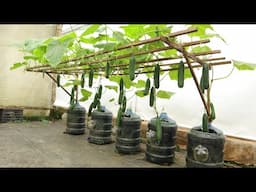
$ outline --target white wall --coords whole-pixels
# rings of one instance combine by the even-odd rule
[[[9,70],[10,66],[15,63],[23,60],[23,53],[19,52],[17,47],[14,46],[14,45],[22,42],[27,39],[42,39],[50,37],[55,35],[56,31],[56,25],[15,25],[11,24],[7,25],[0,25],[0,51],[1,55],[0,60],[0,88],[1,92],[0,97],[0,106],[22,106],[45,107],[51,107],[52,89],[53,83],[48,77],[42,78],[42,74],[38,73],[25,72],[23,67],[19,69],[13,70]],[[29,114],[34,114],[39,111],[33,111]]]
[[[256,114],[256,89],[256,71],[239,71],[234,68],[232,75],[226,79],[215,81],[212,87],[212,101],[214,104],[216,112],[216,119],[213,124],[217,127],[224,131],[225,135],[231,135],[239,137],[247,138],[256,140],[255,116]],[[201,124],[201,119],[204,108],[198,92],[192,79],[185,80],[185,84],[183,89],[178,89],[176,81],[170,81],[168,75],[161,83],[160,88],[177,93],[169,100],[159,99],[157,100],[159,112],[163,109],[168,112],[168,114],[176,120],[178,124],[189,128]],[[256,25],[213,25],[215,29],[228,43],[228,45],[219,40],[214,40],[209,44],[212,48],[222,50],[222,56],[226,56],[227,59],[233,59],[256,63],[254,44],[256,46]],[[155,111],[148,105],[149,97],[141,98],[135,96],[129,100],[127,106],[131,106],[142,118],[148,120],[155,116]],[[115,97],[119,96],[113,91],[108,90],[103,94],[102,103],[105,103],[106,107],[113,111],[114,115],[117,113],[118,107],[117,102],[109,103],[108,100],[115,96]],[[214,67],[214,71],[215,77],[222,77],[229,73],[232,69],[232,65]],[[63,95],[63,91],[57,88],[57,99],[56,104],[60,105],[64,103],[68,107],[69,97]],[[87,109],[91,101],[92,100],[82,103]],[[200,77],[201,73],[200,71],[196,70],[196,74]],[[132,91],[127,94],[128,99],[131,95]],[[108,80],[102,82],[109,85]],[[178,30],[181,26],[177,25],[176,27]]]

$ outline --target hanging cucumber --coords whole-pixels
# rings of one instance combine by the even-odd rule
[[[160,144],[162,137],[162,130],[160,117],[157,117],[156,120],[156,134],[158,143]]]
[[[180,61],[178,69],[178,86],[179,88],[183,88],[184,84],[184,62],[182,61]]]
[[[92,87],[93,83],[93,79],[94,71],[92,68],[89,73],[89,87]]]
[[[120,92],[123,91],[124,84],[123,79],[124,78],[121,78],[119,84],[119,88]]]
[[[99,99],[97,105],[97,110],[100,111],[101,111],[101,104]]]
[[[200,81],[200,89],[204,95],[204,85],[203,76],[201,76]]]
[[[93,103],[91,103],[90,107],[89,105],[88,116],[91,116],[92,111],[93,107]]]
[[[155,87],[152,87],[150,93],[150,106],[151,108],[154,104],[155,98]]]
[[[108,78],[109,78],[110,72],[110,65],[108,61],[107,61],[105,73],[105,77]]]
[[[156,26],[155,29],[156,36],[160,36],[160,32],[158,26]]]
[[[150,79],[148,78],[146,82],[144,93],[144,95],[148,95],[150,87]]]
[[[210,119],[213,120],[216,118],[215,111],[213,103],[210,103],[210,107],[211,111]]]
[[[160,65],[158,64],[156,64],[154,72],[154,82],[155,88],[159,88],[159,84],[160,70]]]
[[[100,85],[98,91],[98,99],[100,99],[102,94],[102,85]]]
[[[84,83],[85,81],[84,76],[85,78],[85,74],[84,72],[81,76],[81,87],[84,88]]]
[[[203,133],[204,132],[208,132],[208,116],[205,112],[203,115],[202,124]]]
[[[94,99],[92,105],[93,103],[93,108],[96,108],[98,101],[98,93],[96,93],[94,97]]]
[[[209,87],[209,65],[205,63],[203,65],[202,73],[203,81],[203,85],[204,89],[208,89]]]
[[[75,87],[73,87],[71,91],[70,102],[71,107],[73,104],[74,106],[75,100],[74,99],[75,91]]]
[[[118,104],[122,104],[123,101],[124,91],[122,91],[124,90],[120,91],[118,100]]]
[[[135,78],[135,70],[136,60],[134,56],[135,55],[131,56],[129,64],[129,76],[131,81],[133,81]]]
[[[122,112],[124,113],[126,109],[126,104],[127,100],[125,95],[123,98],[122,107]]]
[[[121,106],[118,111],[116,122],[118,128],[121,124],[122,118],[122,113],[123,115],[122,111]]]
[[[58,74],[57,77],[57,86],[60,87],[60,74]]]

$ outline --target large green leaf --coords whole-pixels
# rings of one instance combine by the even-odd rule
[[[171,27],[166,26],[168,25],[162,24],[151,24],[149,25],[145,25],[144,28],[145,33],[151,37],[154,37],[158,35],[157,32],[158,30],[159,35],[162,35],[170,33],[171,29]]]
[[[69,33],[68,33],[62,36],[58,37],[58,40],[62,42],[66,42],[64,41],[69,40],[73,39],[74,40],[77,36],[75,32],[71,32]]]
[[[26,62],[18,62],[14,64],[10,67],[10,70],[14,70],[15,69],[23,66],[27,64]]]
[[[194,24],[190,25],[190,26],[198,29],[198,31],[193,33],[189,33],[188,36],[193,37],[198,36],[196,37],[203,38],[205,34],[207,34],[206,30],[209,29],[213,31],[213,27],[209,24]]]
[[[72,85],[72,86],[76,85],[80,85],[81,84],[81,80],[70,80],[64,84],[63,87],[67,87]]]
[[[71,40],[72,39],[67,39],[63,42],[62,42],[58,40],[54,40],[50,42],[47,48],[45,56],[51,66],[54,67],[61,62],[62,58],[67,50],[67,48]]]
[[[159,90],[156,95],[158,97],[164,99],[169,99],[176,93],[167,91],[161,90]]]
[[[125,31],[125,35],[130,38],[136,40],[134,39],[138,39],[144,35],[144,25],[142,24],[130,24],[126,26],[121,26],[121,28]]]
[[[121,42],[123,42],[128,43],[128,42],[126,39],[125,41],[124,34],[118,31],[114,31],[113,33],[113,37],[116,41]]]
[[[92,92],[85,89],[81,89],[81,92],[83,96],[80,100],[81,101],[85,101],[89,99],[89,98],[92,94]]]
[[[31,52],[35,49],[42,44],[42,40],[36,40],[32,39],[30,40],[25,40],[23,50],[26,52]]]
[[[138,82],[132,82],[132,86],[133,86],[137,88],[141,88],[145,87],[146,82],[143,80],[138,80]]]
[[[144,89],[142,90],[137,90],[135,93],[136,95],[140,97],[144,97],[145,96],[144,93]]]
[[[97,31],[97,29],[101,26],[98,24],[93,24],[88,27],[86,29],[80,36],[81,37],[86,36],[92,34],[96,31]]]
[[[40,59],[41,58],[43,58],[45,53],[46,53],[47,47],[46,45],[41,45],[43,46],[40,46],[33,50],[33,55]]]
[[[37,60],[39,58],[36,56],[30,55],[32,56],[25,56],[23,57],[25,61],[26,60]]]
[[[107,88],[107,89],[111,89],[115,91],[116,92],[118,92],[118,86],[108,85],[103,86]]]
[[[109,50],[114,50],[115,46],[116,48],[116,43],[100,43],[93,46],[100,49]]]
[[[125,88],[129,89],[131,87],[132,83],[128,75],[123,75],[123,76],[110,76],[109,80],[117,83],[118,84],[119,84],[121,77],[123,78]]]
[[[211,48],[207,46],[196,46],[192,48],[191,51],[191,52],[195,53],[209,51],[211,50]]]
[[[233,60],[233,63],[235,67],[239,70],[255,70],[256,68],[256,64],[252,63],[249,63],[241,61]]]
[[[163,56],[164,57],[176,57],[177,55],[177,50],[175,49],[169,49],[171,50],[166,50],[160,53],[159,55]]]

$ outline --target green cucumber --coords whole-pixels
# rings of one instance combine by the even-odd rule
[[[183,88],[184,84],[184,62],[182,61],[180,61],[178,69],[178,86],[179,88]]]
[[[81,87],[84,88],[84,83],[85,81],[84,76],[85,78],[85,74],[84,72],[81,76]]]
[[[100,85],[98,91],[98,99],[100,99],[102,94],[102,85]]]
[[[210,119],[212,120],[216,119],[216,116],[214,107],[213,103],[210,103],[210,107],[211,111]]]
[[[202,75],[203,79],[203,85],[204,89],[208,89],[209,87],[209,65],[205,63],[203,65]]]
[[[126,105],[127,101],[126,96],[123,97],[122,108],[122,112],[124,113],[126,109]]]
[[[156,64],[154,72],[154,84],[155,88],[159,88],[160,84],[159,84],[160,70],[160,65],[158,64]]]
[[[57,77],[57,86],[60,87],[60,74],[58,74]]]
[[[118,128],[121,124],[122,120],[122,113],[123,115],[122,111],[121,106],[118,111],[116,122]]]
[[[94,71],[92,68],[89,73],[89,87],[92,87],[93,83],[93,79]]]
[[[150,93],[150,106],[151,108],[154,104],[155,100],[155,87],[152,87]]]
[[[134,56],[135,55],[131,56],[129,64],[129,76],[131,81],[133,81],[135,78],[135,74],[136,60]]]
[[[106,65],[105,76],[107,78],[109,78],[110,72],[110,65],[108,61]]]
[[[150,79],[148,78],[146,82],[144,93],[144,95],[148,95],[149,94],[150,84]]]
[[[203,133],[204,132],[208,132],[208,116],[205,112],[203,115],[202,124]]]

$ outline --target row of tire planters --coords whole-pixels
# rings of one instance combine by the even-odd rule
[[[70,106],[67,112],[67,124],[66,133],[73,135],[77,135],[84,134],[85,132],[85,128],[86,112],[85,108],[78,103],[77,103],[72,106]]]
[[[141,151],[140,144],[141,141],[140,134],[141,118],[135,113],[130,109],[127,109],[126,111],[121,118],[121,122],[119,127],[117,127],[116,142],[116,151],[119,153],[128,154],[132,154],[137,153]]]
[[[113,116],[112,112],[111,112],[104,107],[106,106],[101,106],[100,111],[98,109],[94,110],[91,114],[91,118],[88,125],[89,131],[88,142],[100,145],[113,143],[112,142],[111,134],[112,132],[112,120]]]
[[[190,168],[222,168],[224,165],[223,154],[225,138],[223,132],[210,124],[208,124],[208,128],[209,132],[203,132],[201,126],[199,126],[192,128],[188,134],[187,151],[186,162],[186,166]]]
[[[157,133],[157,117],[152,118],[148,124],[148,130],[146,134],[147,135],[146,154],[145,152],[146,158],[146,160],[154,163],[161,164],[170,164],[174,162],[176,145],[176,138],[177,126],[176,122],[167,115],[167,113],[161,113],[159,117],[160,119],[160,133]],[[157,136],[157,134],[161,134]]]

